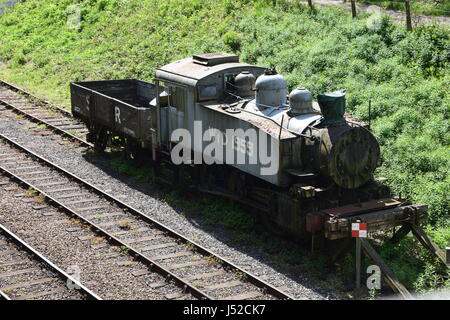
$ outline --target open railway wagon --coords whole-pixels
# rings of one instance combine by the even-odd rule
[[[287,84],[283,77],[272,70],[240,62],[237,55],[218,53],[196,55],[171,63],[156,70],[154,83],[137,80],[121,80],[78,82],[71,83],[72,114],[86,124],[89,130],[88,141],[93,142],[97,150],[103,150],[109,145],[120,144],[130,158],[151,163],[158,169],[160,179],[181,185],[191,185],[204,192],[226,197],[257,209],[266,224],[296,238],[322,237],[329,240],[339,240],[344,243],[337,253],[347,247],[343,239],[351,240],[351,225],[355,222],[368,223],[368,233],[400,227],[392,239],[396,241],[412,230],[419,240],[443,260],[443,253],[429,240],[419,226],[426,217],[427,207],[422,204],[412,204],[405,199],[393,198],[388,187],[372,175],[380,162],[379,144],[365,123],[345,113],[345,91],[338,91],[328,94],[319,94],[315,102],[310,92],[303,88],[298,88],[287,94]],[[368,242],[363,240],[363,249],[381,268],[393,288],[406,295],[406,291]],[[189,139],[180,134],[180,129],[189,135]]]

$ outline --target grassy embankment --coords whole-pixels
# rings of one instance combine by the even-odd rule
[[[68,82],[82,80],[132,78],[151,79],[153,68],[194,53],[223,51],[239,53],[244,61],[276,67],[287,78],[290,88],[298,86],[306,87],[315,94],[340,88],[347,88],[348,112],[364,120],[368,121],[368,101],[372,100],[372,130],[381,143],[384,161],[376,176],[385,176],[392,189],[415,202],[427,203],[431,211],[427,231],[441,247],[450,244],[449,192],[450,180],[449,118],[450,50],[449,31],[435,27],[420,27],[410,32],[392,24],[386,17],[377,22],[361,15],[355,21],[340,8],[329,8],[311,12],[304,7],[291,2],[262,0],[246,2],[235,0],[142,1],[138,0],[92,0],[88,1],[62,0],[57,2],[30,0],[19,3],[0,18],[0,78],[20,85],[64,107],[69,107]],[[386,245],[380,249],[385,257],[389,257],[394,269],[409,287],[421,291],[450,285],[443,269],[409,236],[397,247]],[[212,216],[211,221],[230,227],[245,225],[248,241],[253,239],[247,223],[242,223],[242,210],[238,208],[215,206],[205,211]],[[79,5],[81,21],[80,28],[68,28],[67,23],[76,11],[71,5]],[[219,218],[227,212],[227,219]]]

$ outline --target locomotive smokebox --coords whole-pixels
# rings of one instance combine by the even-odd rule
[[[320,161],[321,165],[320,170],[324,175],[329,177],[339,186],[349,189],[357,188],[363,185],[372,179],[375,170],[379,162],[380,154],[379,145],[374,136],[365,128],[358,126],[353,126],[344,122],[342,125],[332,126],[322,129],[321,135],[320,156]]]
[[[373,174],[379,162],[380,156],[380,150],[379,145],[372,133],[360,125],[345,121],[343,116],[345,111],[345,91],[338,91],[328,94],[319,95],[318,100],[324,119],[320,133],[320,144],[317,162],[319,165],[316,169],[340,186],[349,189],[357,188],[365,184],[373,178]]]

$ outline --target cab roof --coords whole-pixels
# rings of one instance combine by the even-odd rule
[[[195,86],[197,82],[207,77],[224,70],[235,68],[256,67],[249,64],[239,62],[239,56],[225,53],[209,53],[205,54],[201,54],[173,62],[160,68],[156,69],[156,78],[159,80],[164,80],[178,83],[190,86]]]

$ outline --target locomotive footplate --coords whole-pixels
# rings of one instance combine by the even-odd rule
[[[325,237],[332,240],[349,237],[351,236],[351,224],[357,222],[367,223],[369,232],[386,229],[401,225],[405,223],[411,223],[416,225],[426,217],[427,206],[423,204],[410,204],[404,201],[395,199],[380,199],[382,200],[371,201],[324,210],[320,213],[325,220],[324,225]]]

